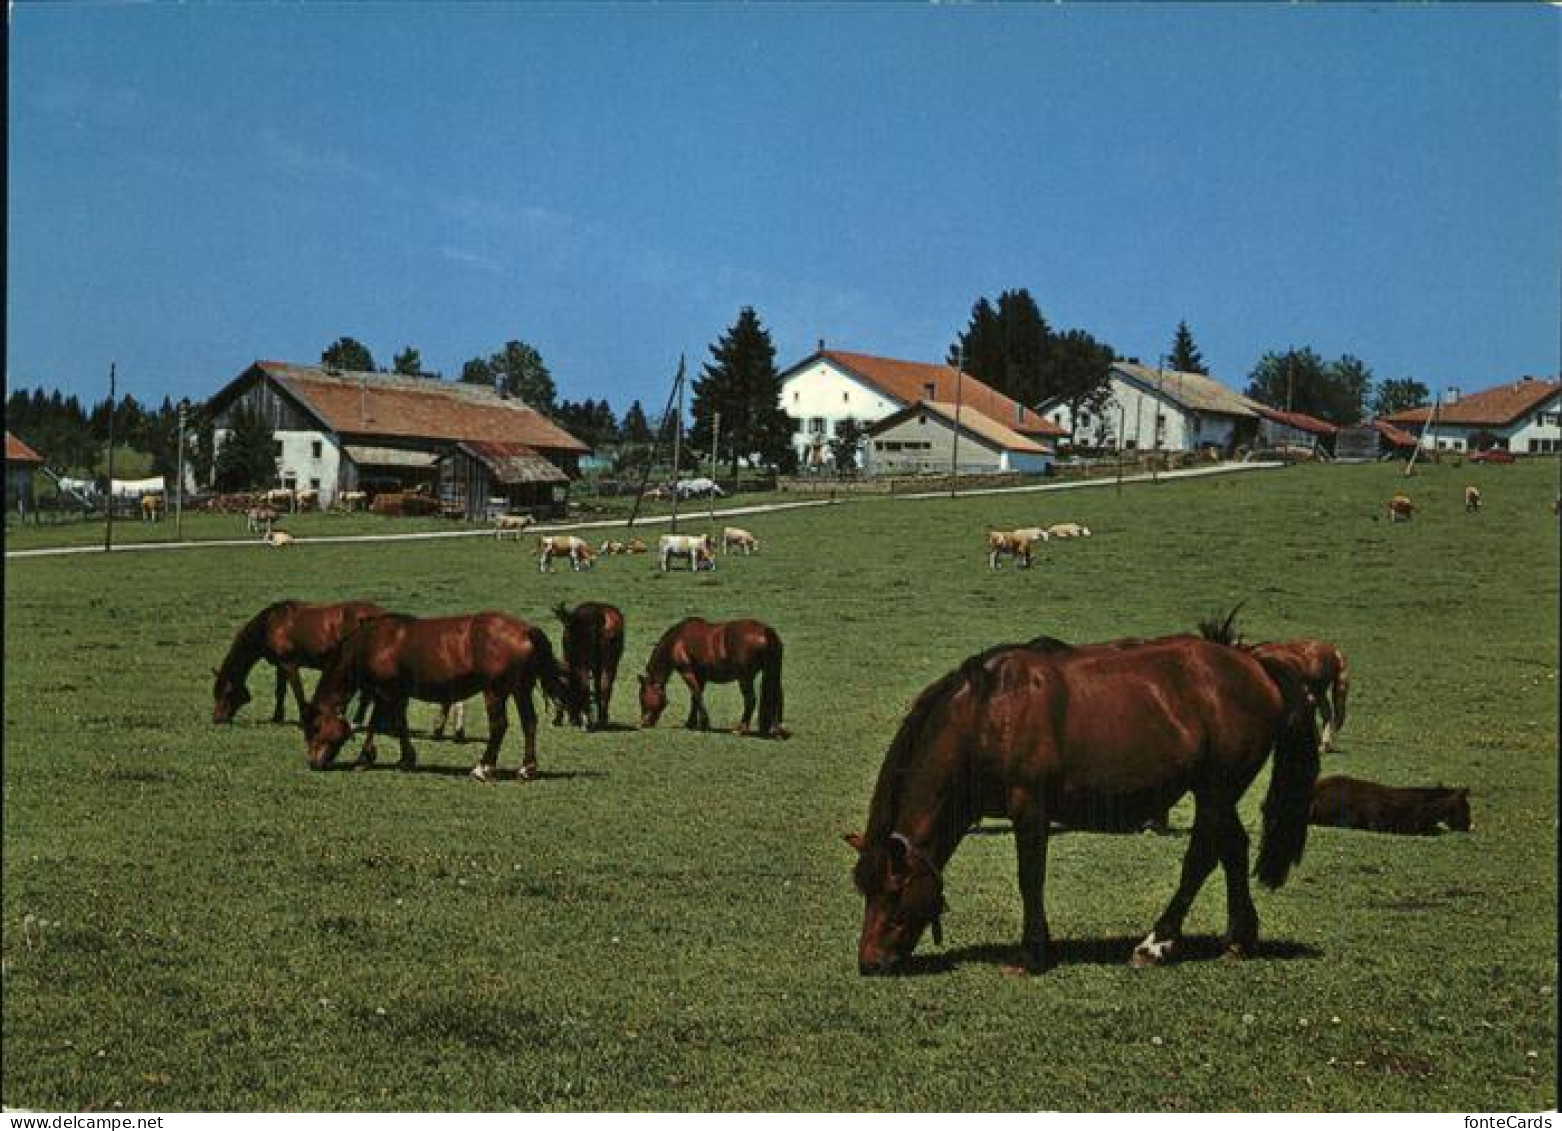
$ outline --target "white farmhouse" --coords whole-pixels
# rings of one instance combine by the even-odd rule
[[[1434,417],[1432,407],[1420,407],[1385,417],[1389,423],[1422,437],[1420,442],[1426,449],[1460,451],[1502,448],[1517,454],[1551,454],[1562,451],[1562,382],[1525,376],[1521,380],[1461,397],[1456,392],[1438,406]]]
[[[841,421],[851,418],[867,426],[919,403],[959,404],[1041,446],[1064,433],[1034,411],[970,375],[957,372],[953,366],[919,363],[825,348],[821,349],[781,373],[781,405],[795,423],[793,446],[803,467],[817,467],[829,461],[828,443]]]
[[[1109,373],[1110,399],[1103,413],[1081,409],[1077,422],[1069,405],[1053,399],[1038,406],[1038,411],[1080,444],[1136,450],[1187,451],[1213,449],[1228,453],[1240,445],[1251,443],[1258,430],[1260,417],[1254,402],[1206,375],[1154,368],[1131,362],[1114,362]]]

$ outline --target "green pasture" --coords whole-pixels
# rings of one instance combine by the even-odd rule
[[[1304,467],[1148,485],[923,501],[877,499],[747,518],[764,551],[702,575],[656,573],[648,557],[605,559],[594,573],[539,575],[528,547],[486,539],[205,549],[12,560],[5,569],[3,1003],[4,1104],[39,1109],[387,1109],[1520,1110],[1556,1107],[1558,533],[1555,461],[1509,467]],[[1241,601],[1249,639],[1320,635],[1342,646],[1354,671],[1349,722],[1325,769],[1393,783],[1470,786],[1475,831],[1420,839],[1314,829],[1304,860],[1280,892],[1258,891],[1262,953],[1239,965],[1211,957],[1224,919],[1224,885],[1214,876],[1190,916],[1190,956],[1163,969],[1131,970],[1125,960],[1174,889],[1191,808],[1177,807],[1172,837],[1065,835],[1050,851],[1049,915],[1061,965],[1040,977],[1007,973],[1021,918],[1010,837],[998,821],[967,838],[948,866],[944,947],[924,939],[912,977],[860,979],[855,954],[861,910],[842,833],[861,828],[883,751],[912,696],[976,649],[1046,633],[1076,641],[1180,631]],[[418,738],[421,772],[308,772],[298,729],[268,724],[270,672],[251,676],[256,699],[230,728],[210,725],[211,672],[242,620],[285,596],[319,600],[363,597],[421,615],[502,608],[549,625],[554,602],[607,599],[627,612],[630,640],[613,716],[633,720],[634,679],[659,631],[683,615],[762,617],[785,637],[788,743],[682,731],[682,689],[657,730],[541,731],[542,781],[481,786],[465,776],[480,747]],[[1096,537],[1046,546],[1032,571],[985,568],[985,526],[1084,521]],[[1379,520],[1388,496],[1406,486],[1421,509],[1409,525]],[[729,686],[710,697],[717,725],[736,721],[739,697]],[[1464,483],[1481,485],[1486,509],[1464,514]],[[520,739],[514,727],[499,764],[513,773]],[[1242,805],[1255,830],[1264,777]]]

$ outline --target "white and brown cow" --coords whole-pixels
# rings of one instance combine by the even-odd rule
[[[553,560],[557,558],[568,558],[572,570],[577,571],[592,568],[595,563],[595,554],[590,544],[583,539],[572,535],[548,535],[539,537],[539,572],[551,572]]]
[[[1013,556],[1020,568],[1029,568],[1033,561],[1033,553],[1036,540],[1014,531],[988,531],[987,544],[990,570],[998,570],[1000,556]]]
[[[724,527],[722,534],[722,550],[724,554],[729,554],[735,547],[746,556],[759,551],[759,540],[750,532],[742,528]]]
[[[525,529],[534,523],[534,518],[529,515],[511,515],[507,514],[496,516],[494,520],[496,540],[500,540],[507,534],[512,534],[519,542]]]
[[[1088,527],[1078,523],[1070,522],[1055,524],[1046,529],[1051,538],[1060,539],[1065,539],[1091,536],[1091,531]]]

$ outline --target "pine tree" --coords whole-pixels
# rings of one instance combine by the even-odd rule
[[[636,399],[625,412],[621,426],[622,439],[627,443],[636,444],[649,444],[653,438],[649,422],[640,401]]]
[[[1175,334],[1172,349],[1168,359],[1168,364],[1171,369],[1182,372],[1208,375],[1209,371],[1185,321],[1180,321]]]
[[[321,361],[323,366],[350,372],[375,372],[375,364],[371,354],[367,347],[353,338],[344,336],[336,340],[322,352]]]
[[[1044,378],[1047,354],[1052,334],[1034,299],[1025,288],[1000,293],[996,307],[983,296],[973,307],[970,323],[948,352],[949,365],[962,364],[964,371],[1013,398],[1027,404],[1035,403]]]
[[[780,405],[780,379],[775,364],[775,349],[770,337],[752,307],[743,307],[734,325],[711,348],[713,360],[693,383],[692,426],[689,439],[692,446],[710,451],[715,413],[721,413],[720,440],[723,450],[730,453],[731,475],[736,475],[740,458],[756,453],[762,461],[789,470],[796,458],[790,442],[795,427]]]

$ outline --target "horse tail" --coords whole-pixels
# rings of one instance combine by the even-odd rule
[[[1245,599],[1235,605],[1222,623],[1217,616],[1200,620],[1197,627],[1201,636],[1211,642],[1237,647],[1240,639],[1234,628],[1237,615],[1245,603]]]
[[[764,735],[774,735],[779,729],[782,722],[784,706],[784,694],[782,684],[783,644],[778,634],[771,631],[767,633],[767,650],[762,670],[758,710],[759,731]]]
[[[1260,664],[1282,694],[1283,701],[1269,788],[1263,803],[1263,831],[1255,872],[1264,887],[1279,888],[1285,881],[1292,866],[1301,860],[1306,842],[1313,789],[1320,768],[1319,745],[1312,707],[1299,680],[1280,663],[1268,658],[1258,657]]]
[[[568,625],[570,618],[570,612],[562,601],[557,603],[553,606],[552,611],[562,624]]]
[[[556,706],[568,706],[574,699],[565,671],[558,661],[548,637],[539,627],[528,625],[528,636],[539,685],[546,699]]]

